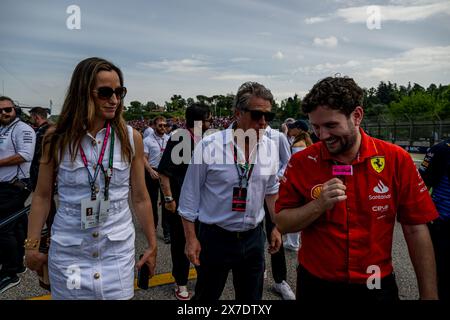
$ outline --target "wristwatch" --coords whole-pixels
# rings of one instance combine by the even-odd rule
[[[171,196],[166,196],[164,197],[164,201],[165,203],[169,203],[175,200],[174,199],[172,196]]]

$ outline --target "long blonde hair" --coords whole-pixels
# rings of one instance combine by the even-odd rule
[[[89,128],[93,127],[95,116],[95,104],[91,93],[94,88],[97,74],[101,71],[116,71],[120,80],[120,85],[123,86],[123,76],[121,70],[116,66],[107,60],[95,57],[82,60],[76,67],[73,73],[60,116],[54,131],[46,137],[45,143],[49,143],[49,161],[53,161],[55,168],[59,165],[65,150],[69,147],[69,152],[72,161],[74,161],[80,146],[81,140]],[[121,143],[121,150],[122,156],[126,161],[131,162],[132,156],[132,150],[128,135],[126,124],[123,118],[122,113],[124,109],[123,103],[123,99],[121,99],[114,118],[110,121]]]

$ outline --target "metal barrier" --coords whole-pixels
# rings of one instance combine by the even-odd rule
[[[383,117],[377,117],[373,118],[368,118],[363,121],[362,126],[366,132],[372,136],[401,146],[405,148],[424,149],[430,147],[439,142],[450,138],[450,120],[439,121],[433,120],[429,120],[417,121],[412,119],[390,120]]]

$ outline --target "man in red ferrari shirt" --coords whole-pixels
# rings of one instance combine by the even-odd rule
[[[391,254],[395,219],[401,223],[418,282],[420,299],[437,299],[435,260],[433,249],[426,223],[435,219],[438,215],[425,185],[408,153],[398,146],[370,137],[360,127],[364,112],[362,107],[363,91],[350,77],[329,77],[318,82],[304,98],[302,107],[320,141],[303,151],[292,156],[280,185],[279,198],[277,202],[275,220],[278,228],[283,234],[302,230],[301,245],[298,255],[297,300],[330,300],[335,299],[381,301],[391,301],[400,299],[393,271]]]

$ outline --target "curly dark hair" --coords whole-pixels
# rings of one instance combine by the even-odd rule
[[[357,106],[362,106],[363,98],[363,91],[355,82],[352,78],[346,77],[328,77],[316,83],[310,91],[304,98],[302,102],[302,111],[306,114],[311,112],[321,105],[327,106],[332,109],[339,110],[348,117],[353,112]]]

